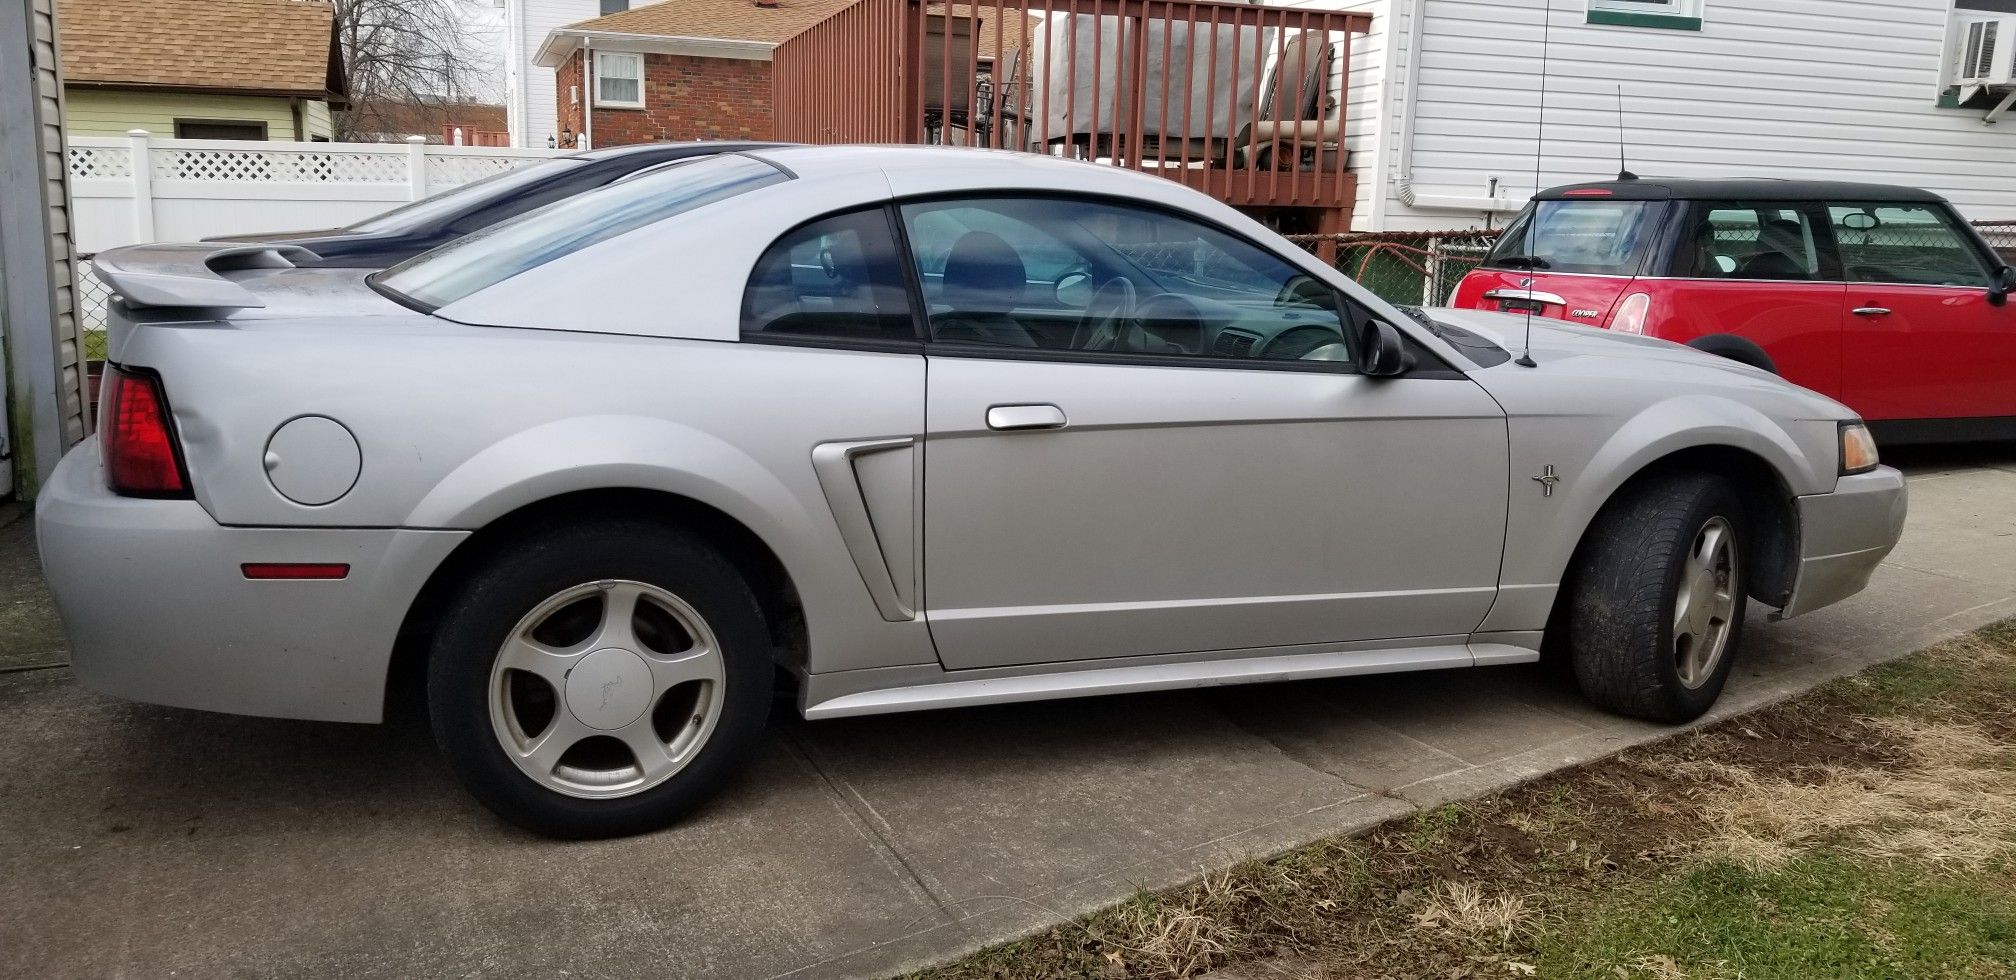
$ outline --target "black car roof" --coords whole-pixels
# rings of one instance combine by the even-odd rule
[[[1634,180],[1589,182],[1552,187],[1535,196],[1540,200],[1571,200],[1593,198],[1648,200],[1813,201],[1941,203],[1945,199],[1929,191],[1902,186],[1848,182],[1759,178],[1717,179],[1671,179],[1643,178]]]
[[[693,156],[771,148],[786,144],[755,141],[698,141],[636,144],[590,150],[568,155],[560,158],[596,162],[636,157],[652,157],[670,160]]]

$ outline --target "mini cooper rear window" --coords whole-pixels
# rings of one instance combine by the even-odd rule
[[[698,159],[640,175],[579,196],[563,200],[451,242],[370,277],[370,283],[393,297],[431,312],[499,282],[595,244],[664,219],[790,178],[776,167],[749,156],[725,155]]]
[[[1635,275],[1657,232],[1658,219],[1665,209],[1665,202],[1610,200],[1546,200],[1527,207],[1502,236],[1484,264],[1493,267],[1545,270],[1553,272]]]

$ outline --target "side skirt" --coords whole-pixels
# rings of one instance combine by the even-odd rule
[[[2016,439],[2016,417],[1971,417],[1963,418],[1900,420],[1875,420],[1867,423],[1880,447],[1936,444]]]
[[[1227,656],[1222,651],[1216,659],[1057,669],[1057,665],[1043,665],[1039,672],[1011,673],[988,671],[993,676],[971,677],[976,671],[948,671],[925,667],[937,677],[908,673],[886,677],[887,687],[866,687],[860,678],[844,685],[853,693],[840,693],[832,679],[813,675],[803,678],[801,712],[813,720],[968,706],[1422,670],[1538,661],[1538,633],[1520,633],[1403,647],[1314,650],[1309,652]]]

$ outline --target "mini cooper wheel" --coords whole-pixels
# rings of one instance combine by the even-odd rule
[[[553,530],[500,552],[462,587],[436,633],[428,680],[429,713],[437,739],[459,777],[477,798],[507,820],[552,837],[606,837],[647,831],[669,824],[704,800],[740,767],[760,737],[770,696],[769,646],[756,601],[729,561],[684,533],[650,523],[614,523]]]
[[[1741,634],[1746,604],[1743,573],[1744,508],[1730,483],[1712,475],[1683,473],[1627,491],[1597,517],[1569,591],[1568,625],[1574,672],[1585,695],[1598,705],[1631,716],[1672,724],[1692,720],[1711,708],[1726,681]]]

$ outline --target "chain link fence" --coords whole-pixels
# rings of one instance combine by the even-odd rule
[[[101,361],[106,358],[106,320],[107,308],[111,295],[109,290],[97,276],[89,256],[82,256],[75,266],[76,274],[73,295],[85,362]]]
[[[1289,240],[1321,255],[1334,248],[1333,265],[1382,298],[1396,304],[1423,306],[1444,305],[1460,280],[1483,261],[1500,233],[1494,229],[1432,232],[1386,232],[1287,236]]]

